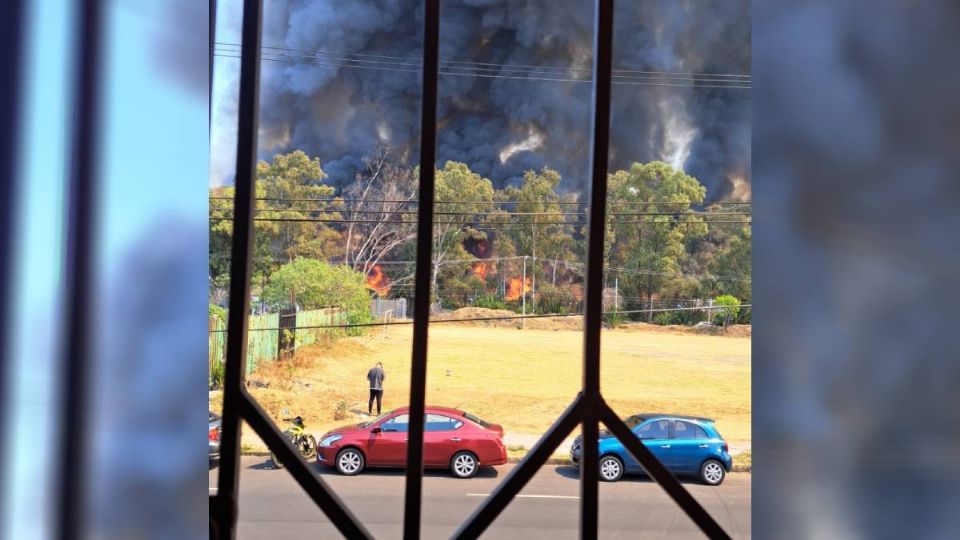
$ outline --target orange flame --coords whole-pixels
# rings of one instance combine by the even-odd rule
[[[366,277],[366,287],[373,290],[381,297],[385,296],[389,293],[391,286],[389,279],[383,274],[381,265],[377,264],[370,268]]]
[[[532,278],[528,277],[525,282],[525,284],[521,278],[512,278],[508,280],[505,298],[508,301],[515,301],[520,299],[522,295],[531,291],[532,282]]]
[[[496,269],[493,264],[481,261],[472,262],[471,269],[473,275],[486,282],[488,275],[496,274]]]

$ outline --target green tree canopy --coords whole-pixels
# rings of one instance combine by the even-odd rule
[[[743,227],[737,233],[727,237],[726,242],[706,266],[714,283],[714,289],[721,293],[730,294],[748,301],[751,297],[751,269],[752,235],[750,227]]]
[[[658,160],[645,164],[635,163],[629,169],[615,172],[609,178],[608,199],[612,216],[608,221],[607,250],[611,267],[621,267],[621,284],[636,291],[638,295],[647,299],[649,308],[653,309],[653,296],[667,286],[672,290],[697,289],[681,275],[682,266],[689,257],[686,246],[689,239],[706,233],[708,227],[690,206],[704,202],[706,190],[697,179]],[[652,311],[647,317],[652,321]]]
[[[367,322],[371,320],[369,309],[370,294],[366,287],[364,275],[345,265],[332,265],[326,262],[313,259],[299,258],[283,265],[271,274],[263,293],[263,299],[274,309],[289,306],[298,306],[302,309],[307,310],[331,307],[337,307],[346,310],[349,322],[354,324]]]
[[[740,300],[732,295],[722,295],[715,298],[713,303],[715,310],[715,318],[726,327],[731,321],[735,320],[740,310]]]

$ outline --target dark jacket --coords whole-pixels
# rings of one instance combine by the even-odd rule
[[[385,379],[385,375],[384,370],[380,367],[377,366],[372,368],[368,371],[367,378],[370,384],[370,389],[375,390],[383,390],[382,383]]]

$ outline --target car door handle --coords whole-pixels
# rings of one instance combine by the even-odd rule
[[[669,444],[664,444],[666,445],[662,445],[659,447],[664,448],[669,448],[672,446]]]
[[[451,438],[450,441],[455,442],[460,442],[461,440],[461,438],[457,437],[453,437],[455,438]]]

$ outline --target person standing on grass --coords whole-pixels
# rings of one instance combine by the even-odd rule
[[[381,403],[383,392],[382,384],[385,379],[385,373],[381,362],[377,362],[375,366],[368,371],[367,378],[369,382],[370,392],[368,407],[368,415],[372,415],[372,410],[374,399],[376,399],[377,411],[378,417],[381,413]]]

